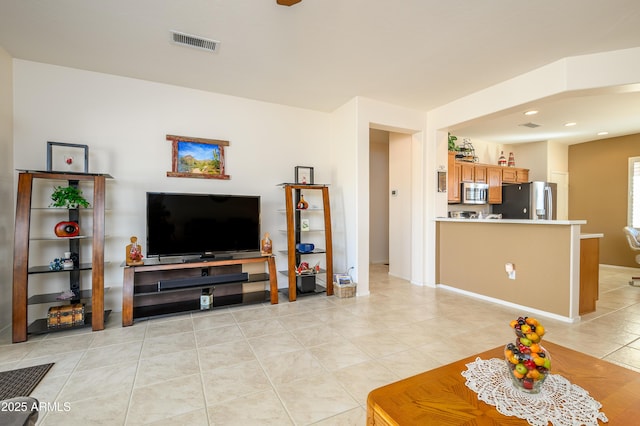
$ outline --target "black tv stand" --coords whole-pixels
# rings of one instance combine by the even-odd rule
[[[124,266],[122,312],[122,323],[123,327],[132,325],[135,318],[146,318],[154,315],[167,314],[200,309],[201,289],[215,287],[220,289],[220,295],[216,298],[214,289],[214,308],[216,299],[220,306],[239,303],[263,303],[268,300],[273,304],[278,304],[277,274],[274,257],[255,254],[237,255],[227,260],[217,258],[206,261],[198,259],[185,263],[163,263],[146,259],[144,265]],[[242,274],[241,265],[254,263],[266,264],[269,274],[249,274],[249,282],[269,282],[269,290],[244,293],[242,289],[242,283],[247,282],[246,276],[230,276],[238,273]],[[164,291],[158,289],[159,282],[164,282],[175,288],[165,288]],[[232,278],[233,282],[225,282]]]

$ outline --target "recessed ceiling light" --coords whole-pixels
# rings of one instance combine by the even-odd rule
[[[569,122],[564,124],[566,125],[564,126],[569,127],[574,126],[578,123],[574,122]]]
[[[597,135],[600,136],[608,135],[610,133],[606,131],[602,131],[604,132],[598,132]]]
[[[540,111],[534,110],[529,110],[523,114],[528,116],[537,114]]]

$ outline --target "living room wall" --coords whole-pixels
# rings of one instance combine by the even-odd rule
[[[314,166],[316,182],[331,183],[332,167],[330,148],[331,132],[329,114],[145,81],[14,59],[14,124],[15,168],[44,169],[47,141],[89,144],[89,171],[111,174],[114,178],[107,183],[106,248],[105,285],[112,288],[106,295],[106,308],[121,311],[122,263],[125,247],[131,235],[136,235],[145,246],[145,191],[156,191],[260,195],[262,199],[262,230],[273,235],[275,253],[286,248],[286,234],[277,231],[285,228],[285,215],[277,210],[284,208],[284,195],[278,184],[292,181],[295,165]],[[168,178],[165,173],[171,170],[171,144],[164,138],[168,134],[226,140],[231,143],[225,152],[227,170],[231,180]],[[286,269],[286,256],[280,255],[277,260],[279,270]],[[333,252],[344,253],[345,247],[337,247]],[[279,285],[285,288],[286,282],[282,274]],[[65,282],[56,283],[63,290]]]
[[[14,188],[13,183],[13,148],[12,144],[13,122],[12,103],[13,99],[12,66],[11,58],[5,50],[0,47],[0,198],[5,200],[0,206],[0,295],[0,331],[6,325],[10,323],[11,317],[12,272],[13,248],[13,229],[14,213],[13,204],[7,201],[13,199]]]
[[[622,230],[627,224],[628,184],[628,157],[640,156],[640,134],[599,140],[569,146],[569,219],[586,219],[588,223],[581,228],[583,232],[605,234],[600,243],[600,263],[612,265],[635,267],[639,266],[635,261],[635,255],[629,247]]]

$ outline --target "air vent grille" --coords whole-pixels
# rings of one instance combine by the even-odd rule
[[[527,122],[529,123],[525,123],[518,125],[524,127],[535,128],[540,127],[540,125],[532,122]]]
[[[201,37],[187,34],[175,31],[171,31],[172,41],[177,44],[207,51],[212,52],[216,51],[220,42],[218,41]]]

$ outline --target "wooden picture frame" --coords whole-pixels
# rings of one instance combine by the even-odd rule
[[[88,173],[88,160],[89,150],[88,145],[48,141],[47,144],[46,171],[51,172],[56,171],[60,172],[81,173]]]
[[[295,184],[314,184],[314,171],[313,167],[303,166],[295,166]]]
[[[172,170],[166,173],[168,177],[179,177],[200,178],[228,180],[231,177],[225,173],[225,147],[229,145],[228,141],[173,135],[166,135],[166,139],[172,142]]]

